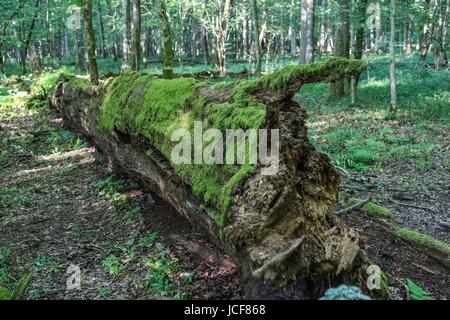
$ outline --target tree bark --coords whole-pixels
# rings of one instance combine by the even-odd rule
[[[296,26],[295,16],[296,4],[296,0],[291,0],[291,5],[289,13],[289,30],[290,48],[290,52],[292,57],[296,56],[297,52],[297,42],[296,31],[295,24]]]
[[[21,59],[22,71],[24,75],[26,72],[26,62],[30,45],[34,30],[36,22],[37,17],[39,12],[38,11],[41,1],[42,0],[36,0],[35,5],[35,9],[31,24],[30,24],[27,36],[24,43],[23,44],[23,48],[21,52]]]
[[[301,0],[301,28],[300,49],[300,64],[306,64],[307,58],[307,52],[308,38],[307,40],[308,32],[308,1],[310,0]]]
[[[131,69],[134,71],[140,71],[141,49],[141,0],[132,0],[132,21],[133,19],[132,28],[131,63]]]
[[[165,0],[157,0],[158,9],[158,14],[160,18],[162,25],[162,31],[163,53],[163,77],[169,79],[173,77],[173,63],[174,55],[171,29],[169,19],[166,8]]]
[[[98,0],[96,1],[97,11],[97,15],[99,26],[99,35],[100,49],[100,53],[103,58],[106,58],[106,50],[105,37],[105,33],[103,19],[101,2],[102,1]]]
[[[366,20],[366,13],[368,4],[368,0],[360,0],[356,2],[356,6],[354,11],[354,15],[356,15],[355,37],[354,41],[353,52],[353,59],[360,59],[362,58],[364,42],[364,31]],[[357,101],[357,87],[359,80],[359,74],[351,79],[351,95],[352,105],[355,105]]]
[[[92,17],[92,0],[84,0],[83,9],[83,15],[85,26],[86,37],[87,43],[87,51],[89,70],[90,78],[92,83],[98,86],[98,71],[96,59],[96,51],[95,36],[93,28]]]
[[[305,123],[305,111],[291,99],[303,84],[324,81],[334,81],[342,77],[349,77],[364,70],[366,66],[361,62],[342,59],[333,59],[329,62],[285,69],[264,77],[257,81],[233,83],[223,88],[187,79],[176,79],[178,85],[167,87],[167,83],[141,75],[121,75],[104,87],[89,89],[67,82],[58,84],[52,100],[54,105],[61,110],[64,123],[67,127],[79,130],[88,135],[115,167],[141,182],[148,191],[156,193],[173,206],[232,256],[240,272],[246,296],[253,298],[275,298],[312,299],[320,297],[329,286],[345,283],[363,286],[366,276],[364,254],[362,250],[363,242],[357,233],[343,224],[335,215],[334,204],[338,192],[339,176],[326,155],[316,151],[307,137],[307,129]],[[173,120],[188,116],[193,105],[203,100],[202,112],[206,125],[211,119],[207,112],[215,106],[238,103],[243,95],[255,104],[264,104],[267,110],[262,128],[281,130],[279,168],[271,175],[263,175],[268,167],[258,164],[254,171],[231,188],[228,210],[220,225],[212,212],[216,208],[199,193],[193,193],[192,180],[180,177],[163,149],[157,147],[159,143],[133,130],[134,116],[127,121],[124,115],[117,115],[124,125],[116,125],[110,130],[100,126],[99,119],[105,115],[107,106],[102,106],[107,95],[114,99],[116,94],[131,96],[135,99],[124,99],[120,108],[130,110],[154,110],[153,101],[142,99],[149,91],[161,87],[165,94],[175,98],[179,94],[180,86],[192,88],[190,98],[180,97],[183,102],[175,107],[182,111]],[[139,85],[130,89],[124,77],[140,77]],[[163,115],[149,112],[145,121],[160,121]],[[162,138],[169,148],[172,144],[168,130]],[[127,86],[127,93],[119,89],[121,85]],[[230,92],[239,93],[235,98]]]
[[[123,63],[122,70],[125,70],[129,69],[130,65],[130,45],[131,23],[131,7],[130,0],[122,0],[122,11],[124,22],[122,33],[123,54]]]
[[[396,0],[391,0],[391,27],[390,31],[391,33],[389,49],[390,57],[390,82],[391,104],[391,109],[395,112],[397,109],[397,99],[396,76],[395,52],[396,27]]]
[[[307,40],[306,51],[306,62],[307,64],[315,62],[314,61],[314,54],[315,40],[314,36],[315,20],[315,15],[314,11],[315,9],[314,0],[307,0],[308,7],[307,12],[307,29],[306,36]]]
[[[256,77],[261,75],[262,67],[262,59],[261,42],[259,36],[260,32],[259,21],[258,11],[257,0],[252,0],[253,25],[254,26],[255,42],[254,46],[255,48],[255,73]]]
[[[349,37],[350,39],[349,20],[349,0],[338,0],[339,8],[339,24],[336,31],[334,55],[340,57],[349,58],[350,44]],[[342,79],[331,84],[331,95],[338,98],[346,96],[347,94],[348,79]]]

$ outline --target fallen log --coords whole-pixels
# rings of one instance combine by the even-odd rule
[[[361,73],[367,67],[362,61],[333,58],[326,62],[307,65],[289,66],[259,79],[214,85],[188,78],[166,80],[136,73],[126,73],[95,86],[76,78],[67,78],[56,86],[52,99],[53,105],[60,110],[66,126],[80,131],[90,138],[115,167],[141,182],[146,189],[157,194],[172,205],[194,225],[207,232],[214,241],[229,252],[238,266],[247,298],[292,298],[311,299],[320,297],[326,289],[333,285],[345,283],[363,286],[365,279],[363,241],[357,233],[342,223],[335,214],[334,205],[338,192],[339,176],[327,156],[317,151],[308,140],[305,122],[306,113],[292,98],[304,84],[325,81],[330,82]],[[186,128],[192,134],[195,121],[200,121],[204,129],[216,128],[223,132],[227,129],[279,129],[280,142],[278,170],[271,175],[263,174],[269,165],[243,163],[239,165],[177,164],[172,161],[172,152],[177,143],[170,140],[173,133],[180,128]]]

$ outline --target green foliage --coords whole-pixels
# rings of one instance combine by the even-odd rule
[[[101,262],[111,276],[117,276],[121,274],[122,268],[120,262],[116,256],[112,255],[110,255]]]
[[[11,250],[5,247],[0,247],[0,300],[19,300],[23,299],[29,284],[31,280],[31,273],[27,273],[19,272],[17,266],[13,265],[12,261]]]
[[[112,294],[111,290],[110,289],[105,287],[100,287],[98,291],[98,295],[102,298],[106,298],[111,296]]]
[[[144,258],[144,262],[149,268],[148,274],[148,278],[146,280],[146,285],[149,290],[154,294],[161,296],[174,296],[177,294],[176,289],[176,285],[172,279],[171,279],[175,274],[181,270],[181,266],[178,264],[177,260],[169,256],[162,245],[157,250],[155,257],[148,257]]]
[[[122,193],[124,188],[123,181],[119,179],[117,179],[113,176],[108,176],[107,178],[100,180],[96,182],[96,187],[100,192],[100,196],[105,199],[113,202],[116,206],[120,208],[126,203],[127,199]]]
[[[66,130],[62,130],[58,132],[51,132],[51,134],[47,136],[45,141],[46,147],[48,152],[53,154],[56,153],[62,153],[75,150],[78,150],[86,147],[88,145],[79,137],[75,136]]]
[[[407,287],[410,295],[410,299],[413,300],[432,300],[424,290],[410,279],[406,278],[407,283]]]
[[[156,241],[157,237],[157,233],[156,232],[152,232],[145,236],[144,236],[139,240],[138,245],[138,246],[142,247],[153,246]]]
[[[39,76],[36,81],[34,81],[30,89],[32,95],[40,93],[44,89],[48,93],[54,89],[58,81],[62,75],[69,76],[75,76],[74,70],[65,66],[50,72],[45,72],[40,75]]]
[[[450,260],[450,244],[436,239],[430,236],[405,227],[401,228],[394,228],[394,233],[408,241],[418,244],[427,248],[433,250],[440,252],[445,255],[447,260]]]

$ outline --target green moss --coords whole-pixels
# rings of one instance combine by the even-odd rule
[[[87,89],[92,87],[92,85],[90,81],[84,78],[76,77],[72,77],[67,83],[68,86],[74,88]]]
[[[73,76],[75,75],[72,69],[65,67],[61,68],[51,72],[45,72],[39,75],[36,81],[35,80],[30,89],[31,93],[34,94],[40,93],[43,87],[47,93],[48,92],[52,91],[55,87],[58,81],[63,74],[67,76]]]
[[[201,121],[204,130],[211,128],[220,129],[224,134],[226,129],[242,129],[259,128],[263,125],[265,118],[265,105],[253,102],[243,103],[232,99],[226,103],[207,102],[205,98],[197,98],[198,90],[207,84],[191,78],[165,79],[157,79],[151,76],[140,75],[129,71],[106,84],[98,118],[98,123],[102,129],[110,131],[116,129],[135,137],[148,139],[161,152],[170,160],[173,148],[177,143],[170,141],[175,130],[182,128],[187,129],[193,138],[195,121]],[[205,202],[211,207],[207,211],[219,226],[223,226],[231,202],[234,186],[244,180],[252,169],[249,164],[237,165],[179,164],[172,163],[175,170],[185,183],[189,184],[196,195],[202,196]],[[209,142],[203,142],[205,147]]]
[[[376,204],[372,202],[368,202],[363,206],[358,210],[360,210],[371,215],[379,217],[384,219],[388,219],[392,218],[392,214],[391,214],[390,210],[382,206]],[[353,198],[352,198],[348,201],[352,204],[355,204],[361,201],[361,199]]]
[[[450,245],[447,243],[436,239],[430,236],[416,231],[409,228],[403,227],[401,228],[397,227],[392,231],[397,235],[405,239],[405,240],[413,242],[430,249],[440,252],[445,255],[448,260],[450,260]]]
[[[351,60],[340,57],[333,57],[324,62],[310,64],[294,65],[287,66],[271,74],[262,77],[256,80],[249,80],[240,82],[233,91],[234,98],[241,98],[256,91],[261,88],[276,92],[283,90],[295,83],[307,83],[316,82],[333,78],[338,78],[348,74],[355,74],[360,73],[366,70],[367,64],[359,60]]]

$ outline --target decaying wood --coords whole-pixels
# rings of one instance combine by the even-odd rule
[[[352,211],[358,209],[362,207],[367,203],[370,201],[370,197],[368,198],[363,200],[351,206],[344,209],[340,210],[336,212],[336,215],[342,215]]]
[[[210,235],[211,239],[227,251],[237,264],[247,297],[269,298],[273,297],[310,298],[319,298],[329,286],[345,282],[357,285],[365,283],[364,254],[361,249],[364,242],[356,232],[348,228],[335,214],[334,205],[338,193],[339,175],[327,156],[317,151],[308,140],[305,122],[306,112],[291,99],[303,84],[322,81],[334,81],[362,71],[364,67],[363,63],[352,68],[349,60],[341,59],[327,64],[310,65],[316,72],[288,74],[283,87],[272,86],[270,75],[262,79],[259,86],[252,87],[246,94],[250,95],[258,102],[267,105],[266,128],[280,128],[280,161],[278,173],[272,176],[261,175],[262,166],[258,166],[255,171],[233,189],[232,200],[225,226],[218,226],[205,210],[206,204],[202,197],[193,193],[191,186],[179,177],[169,161],[146,137],[132,136],[117,130],[107,132],[99,127],[97,119],[100,112],[101,99],[108,87],[100,85],[89,88],[72,87],[67,82],[59,84],[53,94],[53,104],[61,111],[64,123],[67,127],[78,130],[88,136],[114,166],[140,182],[149,191],[157,194],[171,205],[194,225]],[[216,87],[204,86],[197,92],[198,98],[207,97],[206,101],[225,99],[230,96]],[[150,155],[145,152],[150,146],[154,151]]]

